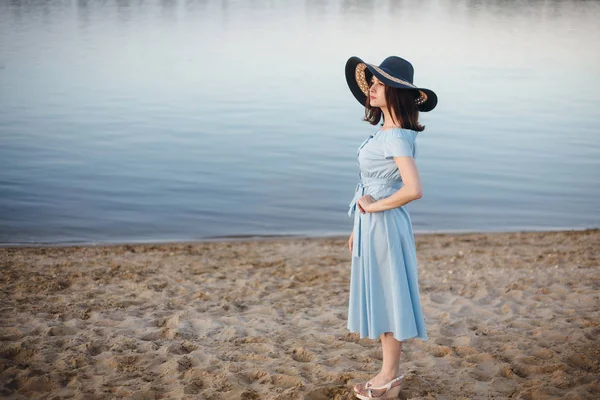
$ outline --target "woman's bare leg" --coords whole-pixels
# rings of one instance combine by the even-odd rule
[[[391,332],[387,332],[381,335],[381,339],[383,354],[383,361],[381,373],[385,377],[389,377],[388,382],[399,375],[399,370],[400,358],[402,350],[402,341],[396,340]]]
[[[370,381],[373,387],[377,387],[382,386],[400,375],[400,359],[403,342],[395,339],[390,331],[380,335],[382,347],[383,361],[381,371],[373,378]],[[363,391],[364,393],[364,384],[356,385],[354,390]],[[385,390],[374,390],[373,393],[376,396],[383,393]],[[395,386],[402,384],[397,382],[391,386]]]

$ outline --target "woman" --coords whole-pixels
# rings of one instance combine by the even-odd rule
[[[365,108],[365,120],[374,125],[384,119],[380,129],[364,141],[358,149],[358,160],[360,168],[360,180],[350,207],[349,216],[354,212],[354,227],[348,243],[352,258],[348,327],[351,332],[359,332],[361,338],[381,339],[383,358],[381,371],[369,381],[355,386],[356,396],[361,399],[382,398],[397,398],[402,378],[399,368],[402,341],[409,338],[428,339],[419,297],[416,251],[410,216],[405,204],[422,197],[422,188],[417,167],[415,163],[417,134],[425,128],[418,121],[419,111],[430,111],[437,105],[437,96],[433,91],[413,85],[413,66],[398,56],[387,57],[379,66],[365,63],[359,57],[351,57],[346,64],[346,79],[353,95]]]

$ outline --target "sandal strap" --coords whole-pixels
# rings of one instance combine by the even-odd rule
[[[377,390],[386,389],[386,391],[389,391],[391,389],[392,385],[394,382],[402,380],[404,376],[402,375],[400,375],[387,383],[383,386],[377,387],[370,387],[369,391],[370,390]]]
[[[384,388],[373,389],[375,388],[371,388],[367,390],[368,396],[370,398],[376,399],[382,397],[386,395],[386,393],[391,389],[386,389],[385,392],[382,393],[377,396],[374,396],[373,391],[374,390],[381,390]]]

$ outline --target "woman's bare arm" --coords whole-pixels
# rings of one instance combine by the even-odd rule
[[[402,156],[393,158],[399,169],[404,186],[392,195],[370,204],[366,211],[372,213],[392,209],[406,204],[422,197],[422,186],[417,166],[413,157],[407,156]]]

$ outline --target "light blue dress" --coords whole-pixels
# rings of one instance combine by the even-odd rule
[[[410,156],[416,159],[416,137],[419,132],[406,129],[393,128],[378,131],[365,140],[358,149],[358,161],[360,168],[360,179],[350,206],[349,215],[354,214],[354,236],[350,286],[349,306],[347,327],[352,332],[359,332],[361,338],[368,337],[375,340],[385,332],[392,332],[395,339],[400,340],[416,337],[424,341],[428,339],[422,311],[418,286],[418,270],[415,245],[411,219],[406,205],[392,209],[379,212],[362,214],[357,207],[357,201],[364,195],[369,194],[377,200],[391,195],[403,186],[399,170],[393,159],[396,156]]]

